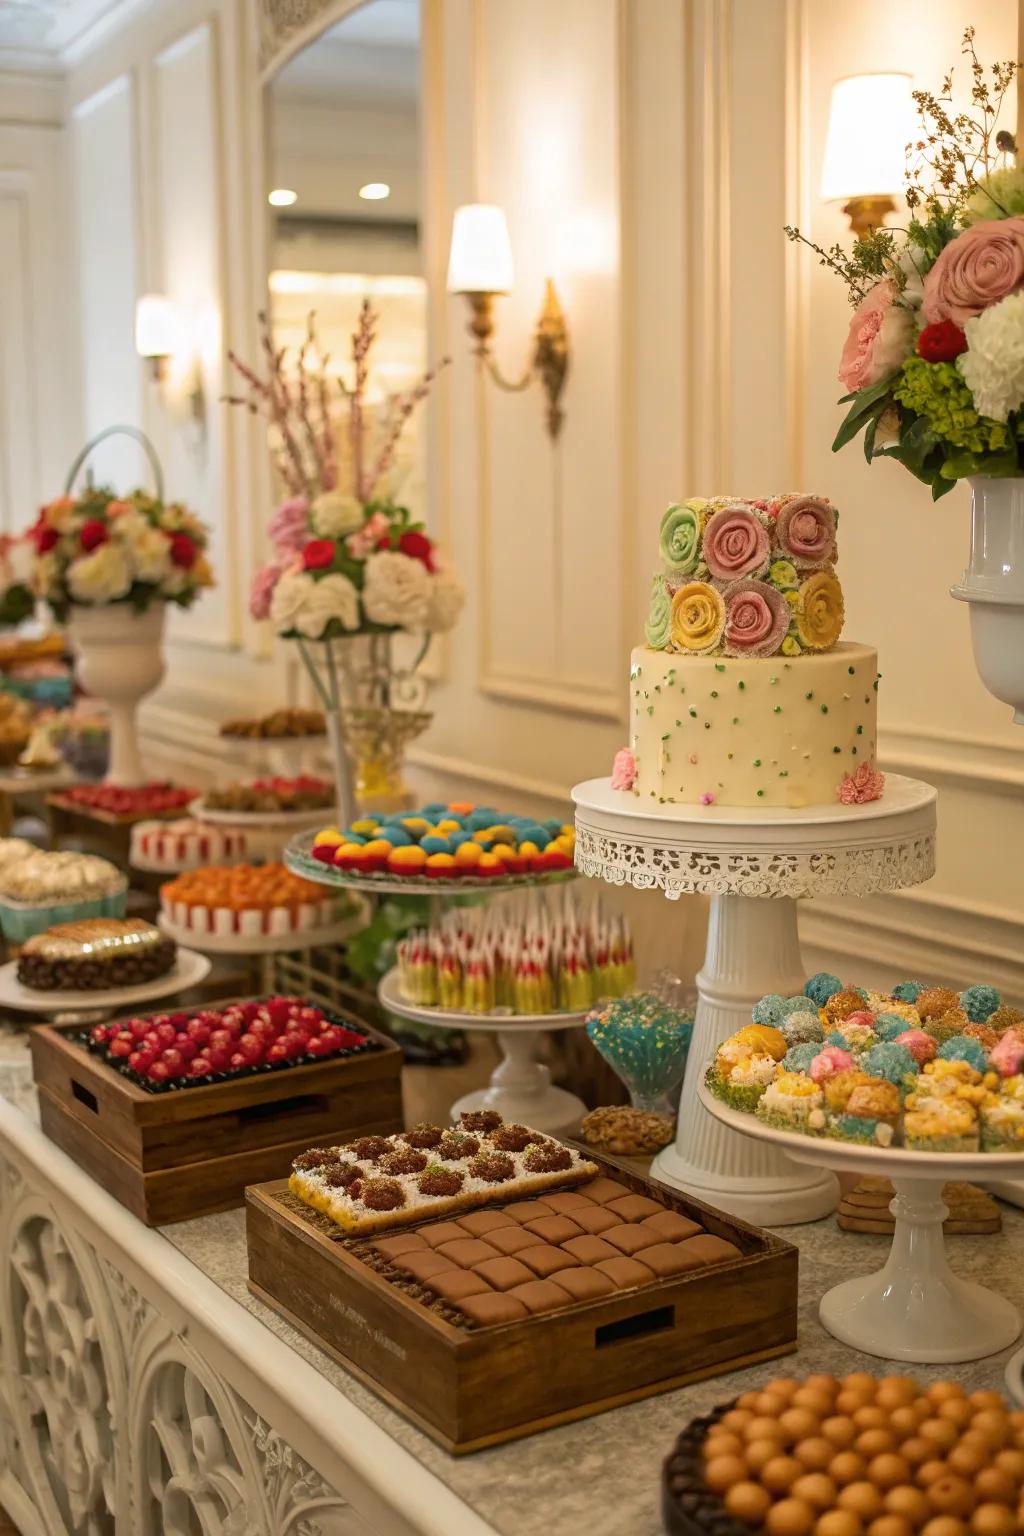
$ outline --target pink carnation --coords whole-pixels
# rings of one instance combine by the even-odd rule
[[[836,522],[834,509],[827,501],[811,496],[796,496],[782,506],[777,517],[775,538],[778,549],[800,569],[820,567],[833,563],[836,554],[835,539]]]
[[[770,550],[770,542],[767,530],[755,512],[746,506],[736,505],[716,511],[708,520],[703,533],[703,556],[712,577],[721,580],[731,580],[763,572],[767,567]]]
[[[283,572],[284,567],[272,561],[256,572],[251,583],[249,598],[249,608],[252,619],[263,620],[269,617],[271,604],[275,588]]]
[[[345,547],[353,559],[364,560],[377,548],[381,539],[388,534],[391,526],[387,517],[382,512],[375,512],[363,525],[345,540]]]
[[[913,319],[910,311],[896,303],[897,290],[891,279],[883,279],[872,288],[854,311],[839,367],[839,378],[846,391],[853,393],[872,385],[895,371],[905,360],[912,350]]]
[[[632,789],[637,777],[637,770],[633,752],[628,747],[618,750],[614,759],[611,781],[611,788],[619,790],[628,790]]]
[[[813,1081],[820,1084],[837,1073],[848,1070],[853,1067],[853,1057],[851,1053],[840,1047],[833,1045],[827,1045],[811,1060],[808,1071]]]
[[[733,583],[725,589],[726,621],[724,633],[725,653],[734,656],[766,657],[778,651],[787,632],[790,614],[789,606],[784,597],[777,589],[761,581],[745,579]]]
[[[910,1053],[918,1065],[923,1066],[937,1055],[937,1042],[922,1029],[909,1029],[896,1037],[895,1043],[904,1046]]]
[[[268,535],[277,553],[291,555],[300,551],[310,535],[309,516],[309,505],[306,497],[300,495],[285,501],[273,512],[268,525]]]
[[[885,777],[883,773],[874,769],[870,763],[864,761],[854,773],[846,773],[839,787],[838,796],[840,802],[847,805],[867,803],[881,798],[884,789]]]
[[[1011,218],[979,222],[966,230],[945,246],[924,280],[923,313],[929,323],[951,320],[962,329],[966,321],[1021,287],[1024,282],[1024,215]]]

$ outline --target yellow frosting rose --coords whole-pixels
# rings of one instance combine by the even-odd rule
[[[725,625],[725,606],[722,595],[706,582],[693,581],[679,588],[673,596],[671,607],[671,639],[675,649],[693,653],[700,653],[712,650],[720,641]]]
[[[799,603],[796,609],[796,625],[800,640],[811,649],[822,650],[830,648],[837,642],[843,626],[844,610],[842,591],[837,579],[829,571],[819,571],[812,574],[799,588]]]

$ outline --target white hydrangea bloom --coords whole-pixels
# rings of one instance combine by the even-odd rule
[[[119,543],[109,541],[100,545],[90,553],[72,561],[67,572],[67,584],[73,599],[84,604],[101,605],[115,601],[127,595],[132,585],[131,565],[127,552]]]
[[[1014,292],[966,322],[964,329],[969,349],[958,357],[957,366],[970,390],[977,410],[981,415],[1003,422],[1024,403],[1024,292]]]
[[[359,625],[359,599],[355,588],[349,579],[337,572],[317,580],[304,571],[291,571],[284,574],[277,583],[271,604],[270,618],[279,634],[297,632],[309,639],[320,639],[332,620],[338,620],[346,630],[356,630]]]
[[[139,512],[127,512],[113,521],[112,528],[114,538],[126,547],[137,579],[147,583],[158,584],[165,580],[170,566],[170,540],[166,534],[154,526]]]
[[[449,631],[455,626],[465,602],[465,589],[457,573],[449,567],[442,567],[431,576],[429,604],[424,629],[432,633]]]
[[[409,630],[426,629],[431,595],[431,577],[422,562],[397,551],[381,551],[370,556],[366,563],[362,599],[367,618],[377,624],[402,627]]]
[[[360,527],[364,520],[364,508],[357,498],[341,491],[322,492],[312,503],[311,518],[314,530],[319,537],[336,539],[354,531]]]

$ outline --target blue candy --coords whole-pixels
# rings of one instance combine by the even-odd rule
[[[494,816],[485,811],[477,810],[470,814],[466,820],[465,824],[473,831],[483,830],[493,825],[495,820]]]
[[[781,1019],[785,1000],[779,994],[768,994],[759,999],[752,1009],[752,1021],[757,1024],[776,1026]]]
[[[876,1016],[874,1028],[881,1042],[889,1042],[893,1041],[911,1027],[905,1019],[895,1014],[882,1012]]]
[[[922,984],[914,981],[903,981],[892,988],[892,996],[906,1003],[915,1004],[920,994],[924,989]]]
[[[919,1072],[919,1067],[911,1053],[906,1047],[892,1042],[884,1042],[873,1046],[864,1059],[864,1067],[871,1075],[885,1079],[895,1085],[899,1085],[907,1074]]]
[[[382,831],[382,836],[394,847],[411,845],[417,840],[400,825],[388,823]]]
[[[420,847],[428,854],[452,852],[452,844],[447,836],[436,834],[428,834],[423,836],[420,842]]]
[[[367,838],[360,834],[355,833],[350,830],[346,830],[344,834],[344,840],[348,843],[363,845],[367,842]]]
[[[1000,995],[993,987],[986,985],[973,985],[960,994],[961,1005],[973,1023],[984,1023],[1000,1005],[1001,1000]]]
[[[451,851],[453,851],[464,843],[474,841],[472,833],[464,829],[448,834],[447,842]]]
[[[546,826],[542,824],[535,822],[529,822],[519,830],[519,842],[527,841],[535,843],[542,850],[550,839]]]
[[[823,1007],[830,997],[843,989],[841,981],[833,974],[820,971],[807,980],[804,987],[804,993],[816,1006]]]
[[[786,1071],[797,1072],[806,1072],[811,1062],[819,1052],[820,1046],[816,1043],[807,1042],[794,1045],[787,1052],[782,1061],[782,1066]]]
[[[422,808],[421,813],[425,818],[430,820],[441,819],[447,814],[447,808],[445,804],[440,802],[432,802]]]
[[[969,1036],[960,1035],[952,1037],[939,1047],[938,1056],[942,1059],[952,1061],[964,1061],[980,1073],[984,1073],[987,1066],[987,1054],[981,1042]]]

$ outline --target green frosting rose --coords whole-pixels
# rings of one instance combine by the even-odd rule
[[[649,647],[660,650],[668,649],[671,633],[672,607],[664,580],[659,574],[652,579],[651,596],[649,614],[645,626],[645,638]]]
[[[770,567],[769,576],[771,583],[781,590],[796,589],[799,585],[799,579],[795,567],[790,561],[783,559],[777,559]]]
[[[692,574],[698,562],[704,518],[704,502],[692,501],[687,503],[670,506],[662,517],[660,528],[660,550],[663,560],[676,572],[683,575]]]

